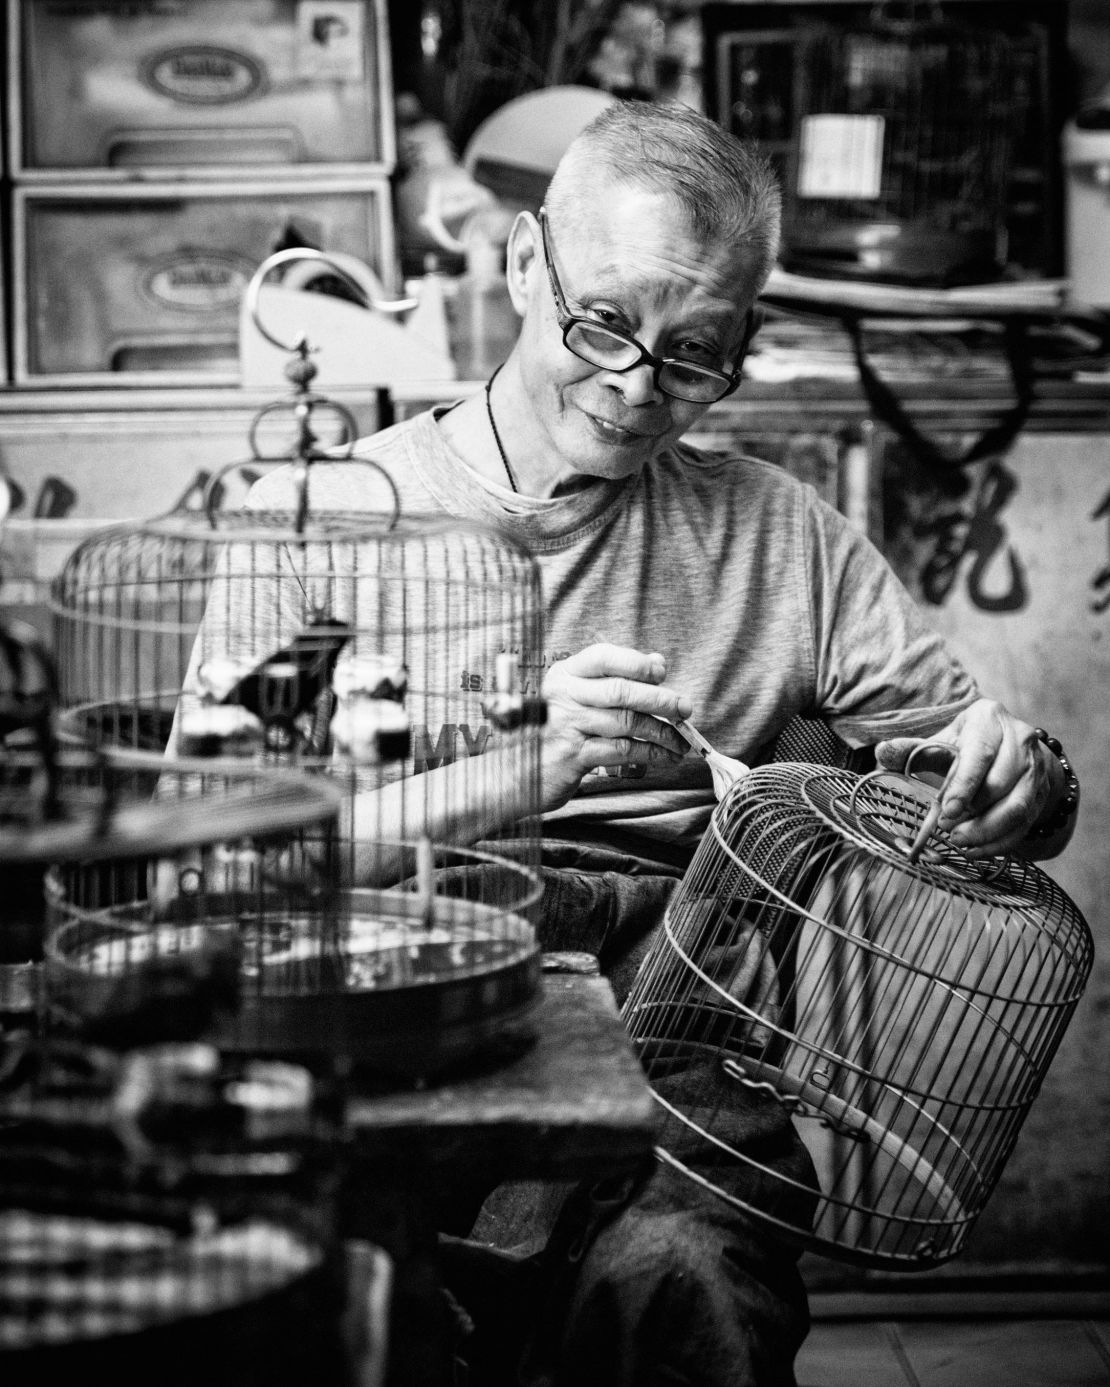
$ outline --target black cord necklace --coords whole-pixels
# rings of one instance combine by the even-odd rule
[[[514,474],[509,462],[493,416],[491,400],[491,390],[493,382],[501,368],[499,366],[487,381],[485,387],[486,412],[494,439],[509,482],[514,493],[519,494],[519,488]]]

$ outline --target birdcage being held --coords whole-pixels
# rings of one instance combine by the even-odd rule
[[[744,774],[720,804],[624,1006],[624,1015],[663,1113],[658,1156],[722,1199],[769,1224],[796,1244],[868,1267],[910,1271],[937,1265],[959,1252],[994,1188],[1086,983],[1092,960],[1091,934],[1076,907],[1042,871],[1015,856],[974,862],[934,828],[927,841],[928,792],[915,779],[782,762]],[[791,1119],[808,1153],[808,1170],[786,1169],[745,1140],[745,1113],[768,1106]]]
[[[529,1010],[539,983],[535,933],[543,700],[532,680],[543,637],[538,570],[529,553],[492,529],[400,513],[397,487],[377,465],[348,455],[356,429],[345,413],[310,392],[309,348],[300,342],[293,363],[294,397],[262,410],[251,431],[252,464],[283,463],[238,510],[216,504],[232,466],[214,476],[203,507],[102,533],[76,550],[53,587],[53,603],[64,726],[100,747],[169,748],[176,757],[232,758],[324,778],[342,792],[341,832],[323,855],[307,844],[295,871],[343,888],[334,909],[326,891],[287,900],[285,944],[258,943],[244,993],[261,1007],[252,1045],[340,1047],[358,1038],[358,1059],[420,1074],[453,1060]],[[210,861],[179,909],[208,917],[221,893],[220,868]],[[282,872],[267,867],[268,882],[281,897]],[[252,870],[241,861],[223,866],[233,876]],[[286,255],[262,265],[252,288]]]

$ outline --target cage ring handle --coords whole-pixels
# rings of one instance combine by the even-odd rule
[[[880,768],[861,777],[854,786],[848,798],[848,813],[857,822],[865,817],[857,802],[860,793],[864,787],[885,778],[895,777],[922,785],[927,784],[913,773],[913,762],[919,754],[929,751],[942,751],[951,755],[950,771],[958,749],[947,743],[926,740],[918,743],[908,753],[901,769],[897,771]],[[942,788],[926,814],[907,852],[909,861],[913,863],[936,826],[940,813]]]
[[[884,777],[896,776],[922,785],[926,783],[913,773],[913,762],[919,754],[929,751],[941,751],[952,754],[953,762],[959,750],[949,743],[926,740],[918,743],[910,750],[900,771],[879,769],[861,777],[849,796],[849,812],[856,818],[864,817],[857,809],[856,800],[863,786]],[[931,835],[939,818],[943,784],[923,820],[916,837],[909,850],[909,860],[915,863],[917,854]],[[996,880],[1006,868],[1004,856],[984,868],[984,879],[989,882]]]
[[[245,296],[245,309],[255,327],[270,344],[285,352],[305,355],[314,350],[303,335],[292,343],[279,339],[262,321],[259,302],[262,286],[274,271],[282,266],[310,262],[317,268],[325,268],[336,275],[355,296],[357,301],[364,307],[387,313],[403,313],[414,307],[417,301],[413,299],[387,300],[374,292],[377,283],[371,272],[352,257],[333,255],[307,247],[292,247],[273,253],[258,266],[248,284]],[[300,282],[306,282],[303,274]]]
[[[927,784],[913,773],[913,762],[920,753],[927,751],[943,751],[951,754],[954,759],[958,749],[948,743],[931,741],[923,741],[914,746],[909,752],[901,769],[897,771],[880,768],[861,776],[851,791],[848,802],[848,812],[855,817],[862,817],[857,805],[857,798],[864,787],[884,778],[897,777],[913,781],[921,785]]]

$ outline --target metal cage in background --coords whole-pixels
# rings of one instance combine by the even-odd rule
[[[939,1264],[958,1253],[995,1186],[1085,985],[1092,964],[1091,934],[1076,907],[1042,871],[1014,856],[974,862],[936,831],[915,862],[908,852],[927,812],[923,788],[909,779],[783,762],[753,770],[720,803],[624,1005],[624,1015],[663,1114],[658,1155],[727,1202],[769,1223],[799,1244],[862,1265],[909,1271]],[[771,1100],[792,1117],[810,1158],[809,1174],[779,1167],[738,1135],[745,1106]]]
[[[1008,262],[1007,221],[1016,144],[1029,100],[1029,40],[943,16],[936,4],[876,4],[868,23],[817,26],[800,41],[796,61],[796,123],[784,193],[783,264],[803,273],[936,285],[997,279]]]

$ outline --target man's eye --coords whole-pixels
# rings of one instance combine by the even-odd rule
[[[590,305],[585,309],[586,315],[593,320],[606,327],[622,329],[624,325],[622,321],[622,316],[618,311],[601,306]]]
[[[674,344],[671,354],[677,359],[695,362],[700,365],[716,367],[722,357],[719,351],[703,342],[690,339],[686,339]]]

